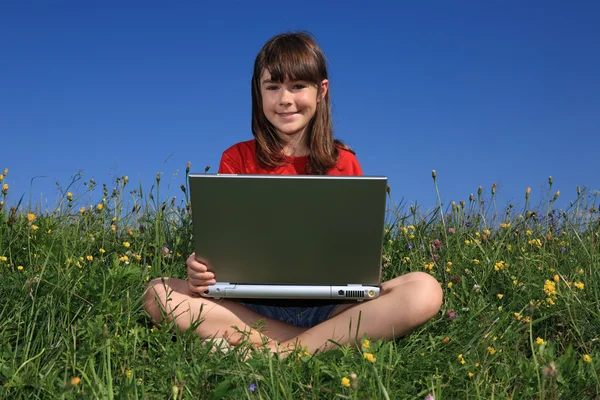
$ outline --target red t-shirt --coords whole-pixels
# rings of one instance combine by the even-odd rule
[[[301,156],[295,157],[289,156],[285,156],[287,163],[273,170],[269,170],[259,167],[256,155],[255,140],[253,139],[235,144],[223,152],[219,167],[218,173],[223,174],[268,174],[291,175],[307,175],[306,169],[308,162],[308,156]],[[337,165],[325,175],[363,176],[361,167],[355,155],[351,152],[340,148],[339,153],[339,159]]]

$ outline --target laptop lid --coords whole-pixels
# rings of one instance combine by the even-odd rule
[[[386,177],[267,175],[239,175],[189,174],[189,182],[196,257],[214,271],[217,282],[249,284],[336,285],[357,284],[377,286],[380,282],[387,181]]]

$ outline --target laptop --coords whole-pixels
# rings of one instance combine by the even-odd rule
[[[365,300],[376,298],[380,293],[382,250],[386,201],[387,177],[347,176],[279,175],[189,174],[189,182],[195,252],[196,258],[214,272],[217,283],[209,287],[202,295],[211,298],[268,299],[306,299]]]

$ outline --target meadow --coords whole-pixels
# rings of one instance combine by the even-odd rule
[[[148,191],[123,176],[103,185],[78,176],[63,189],[56,205],[49,209],[12,198],[11,187],[1,181],[10,171],[0,171],[0,273],[0,398],[23,399],[85,398],[214,399],[494,399],[600,399],[600,285],[600,222],[596,192],[572,187],[573,199],[564,211],[554,206],[561,193],[555,192],[551,177],[543,201],[531,206],[529,189],[523,188],[524,206],[496,205],[496,185],[486,190],[480,187],[462,201],[442,204],[438,195],[438,208],[424,211],[414,205],[394,203],[392,187],[389,196],[390,211],[384,238],[383,275],[385,280],[410,271],[425,271],[437,278],[445,293],[441,313],[416,331],[395,341],[381,342],[362,337],[352,344],[321,354],[311,354],[300,350],[283,359],[250,349],[246,344],[221,352],[189,331],[175,334],[171,325],[153,326],[143,309],[141,298],[148,280],[162,276],[186,277],[185,259],[192,251],[192,234],[187,186],[188,163],[178,198],[161,196],[161,174],[157,175]],[[432,185],[438,188],[434,171]]]

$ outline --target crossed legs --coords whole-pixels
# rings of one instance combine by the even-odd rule
[[[290,347],[296,344],[307,347],[309,352],[330,350],[336,346],[332,341],[343,345],[358,340],[364,335],[374,340],[381,339],[390,339],[403,336],[426,322],[438,312],[442,303],[442,290],[438,282],[431,275],[421,272],[412,272],[383,283],[381,287],[381,295],[376,299],[358,303],[338,305],[329,319],[311,328],[300,328],[280,321],[267,318],[248,309],[239,303],[227,300],[215,300],[199,297],[189,291],[187,281],[173,278],[159,278],[150,282],[144,296],[145,308],[155,322],[160,324],[165,316],[170,321],[174,320],[178,330],[185,331],[196,323],[196,332],[203,338],[223,338],[233,345],[237,345],[245,338],[258,345],[263,344],[263,335],[270,340],[280,342],[280,347]],[[260,320],[263,324],[260,332],[253,328]]]

